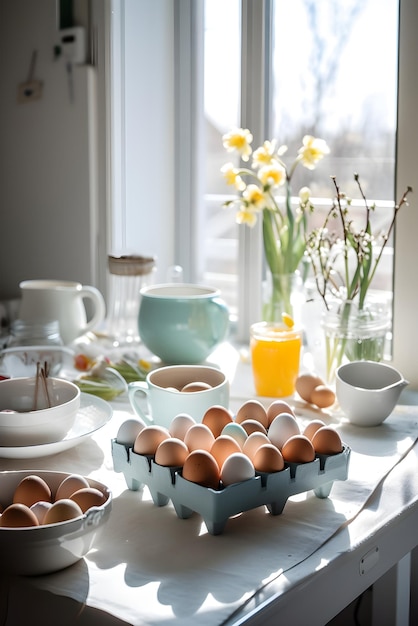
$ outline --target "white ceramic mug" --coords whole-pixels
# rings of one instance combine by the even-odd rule
[[[83,285],[77,282],[54,280],[27,280],[20,283],[22,298],[19,313],[20,319],[27,321],[43,319],[50,320],[58,320],[62,341],[67,345],[83,334],[100,324],[105,319],[105,303],[102,294],[95,287]],[[89,300],[92,305],[92,316],[88,321],[84,300]]]
[[[155,424],[168,428],[176,415],[183,413],[190,415],[197,423],[202,421],[203,416],[207,409],[214,405],[229,406],[229,382],[224,373],[217,368],[197,365],[180,365],[176,366],[167,366],[151,371],[147,376],[146,381],[138,381],[128,384],[128,393],[132,408],[148,425]],[[191,392],[184,392],[178,391],[190,382],[201,382],[211,385],[209,389]],[[140,401],[139,396],[145,397],[148,410],[144,410],[144,403]]]

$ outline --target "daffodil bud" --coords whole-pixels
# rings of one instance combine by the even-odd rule
[[[311,191],[309,187],[305,186],[301,188],[299,192],[299,197],[302,205],[303,204],[304,205],[308,203],[310,199],[311,195]]]

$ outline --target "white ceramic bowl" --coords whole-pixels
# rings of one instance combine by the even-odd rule
[[[393,411],[402,390],[408,383],[395,368],[382,362],[364,361],[353,361],[340,366],[336,372],[336,396],[340,407],[351,423],[361,426],[376,426],[382,423]]]
[[[6,528],[0,527],[0,542],[1,570],[21,575],[35,575],[51,573],[72,565],[86,555],[93,545],[103,524],[107,521],[111,510],[112,498],[109,489],[104,485],[90,478],[86,478],[90,486],[100,490],[107,497],[103,505],[89,509],[82,517],[71,520],[52,524],[23,528]],[[19,483],[25,476],[35,474],[43,478],[54,493],[61,482],[69,475],[68,473],[36,470],[0,472],[0,501],[3,507],[11,503],[15,489]]]
[[[51,405],[49,409],[45,391],[41,382],[36,383],[36,377],[30,378],[13,378],[0,381],[0,446],[26,446],[50,443],[62,440],[74,424],[76,416],[80,406],[80,389],[72,382],[54,378],[47,378],[47,386]],[[36,410],[33,410],[35,405],[35,395],[37,395]]]

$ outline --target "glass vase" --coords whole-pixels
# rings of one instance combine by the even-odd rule
[[[301,321],[301,313],[304,300],[303,293],[303,282],[299,272],[295,272],[290,274],[273,274],[267,269],[266,281],[263,285],[263,299],[262,320],[268,322],[281,322],[283,313],[289,315],[299,325]]]
[[[342,301],[335,304],[324,316],[322,323],[325,335],[326,380],[330,384],[334,382],[336,369],[343,363],[356,360],[380,361],[384,358],[387,335],[391,325],[390,312],[388,306],[383,303],[375,302],[367,303],[363,309],[359,309],[357,303],[352,301]]]

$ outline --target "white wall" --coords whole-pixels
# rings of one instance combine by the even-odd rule
[[[0,299],[19,296],[18,284],[21,280],[31,278],[52,278],[69,279],[104,287],[105,261],[103,254],[106,232],[104,215],[106,207],[99,207],[98,198],[97,117],[96,104],[97,69],[86,65],[74,67],[74,100],[70,98],[68,77],[64,59],[54,60],[53,50],[57,39],[57,2],[53,0],[0,0],[0,240]],[[32,51],[37,50],[35,77],[43,82],[43,94],[40,100],[23,104],[17,102],[17,86],[27,79]]]

